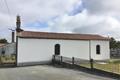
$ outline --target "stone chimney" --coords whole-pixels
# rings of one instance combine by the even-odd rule
[[[16,42],[14,40],[15,37],[14,36],[15,34],[13,30],[12,33],[12,43]]]
[[[20,32],[24,30],[21,29],[21,20],[19,15],[17,15],[16,20],[16,32]]]

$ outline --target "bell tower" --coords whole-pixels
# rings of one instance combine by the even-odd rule
[[[20,28],[21,26],[21,20],[19,15],[17,15],[16,20],[16,32],[19,32],[24,31]]]

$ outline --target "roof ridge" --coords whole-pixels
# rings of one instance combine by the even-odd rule
[[[41,32],[35,31],[21,31],[24,32],[29,32],[36,33],[40,33],[53,34],[66,34],[70,35],[68,34],[73,35],[89,35],[93,36],[91,35],[95,36],[99,36],[104,37],[98,34],[89,34],[77,33],[66,33],[54,32],[45,32],[39,31]],[[20,31],[20,33],[21,33],[21,32]]]
[[[42,32],[28,31],[23,31],[19,33],[18,32],[17,36],[23,38],[35,38],[48,39],[62,39],[75,40],[109,40],[109,38],[108,37],[104,37],[100,35],[96,34],[83,34],[69,33],[62,33],[48,32]]]

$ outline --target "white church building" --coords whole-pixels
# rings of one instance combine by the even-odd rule
[[[82,59],[91,60],[89,59],[100,60],[106,60],[110,58],[109,40],[109,38],[108,37],[104,37],[99,35],[89,34],[80,34],[62,33],[44,32],[38,32],[28,31],[24,31],[21,29],[20,28],[20,21],[18,16],[17,22],[17,26],[16,30],[17,32],[16,36],[17,50],[16,49],[17,57],[17,65],[32,64],[48,63],[49,62],[52,60],[52,56],[55,55],[60,55],[66,57],[74,57]]]

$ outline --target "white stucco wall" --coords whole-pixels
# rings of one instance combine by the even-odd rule
[[[29,39],[19,38],[18,41],[18,63],[25,62],[29,62],[44,61],[51,60],[52,58],[53,53],[54,55],[54,48],[55,44],[60,44],[60,53],[62,56],[71,57],[78,57],[84,59],[84,58],[87,59],[89,58],[89,42],[87,41],[69,40],[58,40],[42,39]]]
[[[103,40],[99,41],[95,40],[91,40],[91,58],[95,59],[96,60],[101,60],[110,59],[110,52],[109,45],[109,41],[101,41]],[[100,54],[96,54],[96,45],[100,45]]]
[[[17,61],[18,63],[31,62],[48,61],[52,59],[52,56],[54,53],[55,52],[54,49],[55,44],[60,44],[60,55],[67,57],[76,57],[82,59],[89,59],[89,41],[85,40],[61,40],[45,39],[32,39],[22,38],[18,38],[18,57]],[[109,54],[109,48],[108,48],[109,46],[108,41],[91,41],[91,57],[97,59],[103,59],[108,58]],[[96,44],[100,44],[103,48],[101,49],[102,51],[101,55],[96,55]]]
[[[89,59],[89,41],[79,40],[64,40],[60,42],[61,46],[61,55],[67,57],[74,57],[82,59]]]
[[[53,48],[51,44],[53,43],[51,42],[48,41],[48,42],[44,40],[36,39],[27,39],[19,38],[18,41],[18,63],[31,62],[46,61],[51,60],[52,55],[54,51],[53,52]]]

